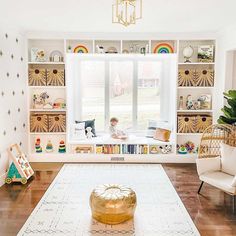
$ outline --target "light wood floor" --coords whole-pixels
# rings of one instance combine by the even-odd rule
[[[166,164],[163,165],[166,172],[179,195],[202,236],[236,236],[236,214],[234,215],[232,211],[232,200],[230,196],[208,185],[204,185],[202,191],[202,195],[196,194],[200,183],[197,176],[195,164]],[[60,169],[62,165],[60,164],[34,164],[33,166],[36,171],[35,178],[25,186],[17,184],[8,186],[6,185],[0,188],[0,236],[11,236],[16,235],[33,210]]]

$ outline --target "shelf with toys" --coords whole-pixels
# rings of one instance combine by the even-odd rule
[[[64,38],[56,37],[49,39],[48,37],[34,36],[28,39],[28,63],[29,79],[28,88],[29,100],[28,104],[29,116],[29,145],[30,161],[97,162],[171,162],[194,162],[201,135],[205,126],[211,124],[214,119],[214,111],[213,106],[215,87],[215,39],[206,39],[206,36],[202,35],[196,40],[191,39],[179,40],[175,37],[158,38],[148,37],[129,37],[113,39],[109,36],[100,38],[87,35],[77,36],[72,37],[65,34]],[[149,141],[140,140],[139,142],[124,143],[94,140],[68,144],[67,136],[68,132],[64,127],[67,121],[66,94],[66,76],[65,72],[66,62],[65,57],[67,53],[128,53],[133,54],[162,53],[176,53],[178,56],[178,75],[176,87],[177,95],[177,109],[175,110],[176,120],[176,128],[173,133],[173,138],[171,142],[164,145],[172,145],[172,151],[168,154],[162,154],[160,148],[162,144]],[[201,130],[195,131],[186,129],[185,133],[177,128],[184,124],[188,128],[189,119]],[[44,127],[32,129],[32,125],[39,119],[44,120],[46,125]],[[193,145],[187,150],[187,154],[179,153],[178,147],[182,146],[186,148],[192,141]],[[64,142],[65,152],[60,153],[58,150],[61,141]],[[42,152],[36,152],[36,144],[40,138],[40,144]],[[55,124],[56,119],[60,120],[56,130],[49,132]],[[93,151],[86,151],[90,147]],[[53,148],[52,152],[50,148],[51,144]],[[116,159],[117,156],[122,159]],[[206,119],[208,123],[204,123]],[[42,128],[43,132],[39,131]]]

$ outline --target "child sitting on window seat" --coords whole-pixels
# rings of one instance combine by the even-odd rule
[[[117,139],[126,140],[128,138],[126,134],[121,130],[117,129],[117,125],[119,121],[116,117],[112,117],[110,120],[110,125],[109,130],[112,138]]]

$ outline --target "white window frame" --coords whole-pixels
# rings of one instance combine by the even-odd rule
[[[88,60],[89,61],[101,61],[105,62],[105,79],[104,77],[105,85],[105,110],[104,108],[105,116],[104,120],[105,124],[105,131],[108,127],[109,123],[110,105],[109,86],[110,76],[110,70],[109,62],[116,61],[133,61],[133,112],[132,110],[134,133],[139,132],[145,132],[137,130],[138,108],[138,62],[145,61],[159,61],[163,63],[162,75],[160,82],[161,90],[160,88],[161,95],[160,93],[161,115],[161,120],[165,120],[172,124],[173,129],[175,129],[176,99],[176,89],[177,81],[176,83],[177,71],[177,54],[152,54],[148,55],[126,54],[67,54],[66,57],[67,99],[67,130],[70,130],[71,123],[72,125],[76,119],[81,120],[81,116],[82,110],[75,107],[82,107],[80,94],[82,94],[77,90],[82,86],[79,86],[79,80],[76,78],[80,77],[80,69],[79,71],[80,62]],[[169,83],[175,85],[169,87],[164,85],[167,79],[170,79]],[[165,93],[172,98],[168,100],[168,104],[166,104]],[[76,65],[78,70],[74,70]],[[172,91],[166,91],[166,89],[170,89]]]

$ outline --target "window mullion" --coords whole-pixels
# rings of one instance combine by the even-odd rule
[[[133,118],[133,129],[136,130],[137,130],[137,121],[138,117],[137,115],[138,109],[137,105],[138,106],[137,102],[138,90],[138,63],[136,59],[133,59],[133,102],[132,106]]]
[[[110,78],[110,69],[109,62],[107,59],[105,62],[105,129],[107,129],[109,125],[110,108],[110,98],[109,94],[110,96],[109,88],[110,80],[109,82]]]

